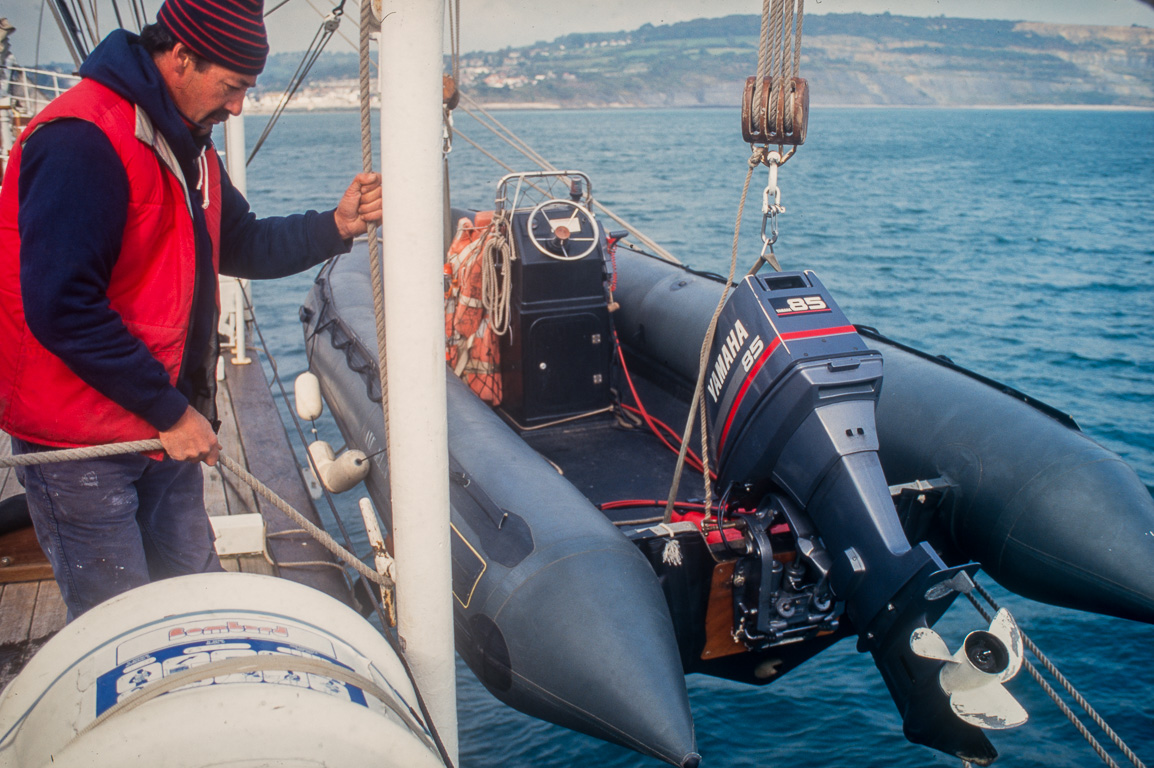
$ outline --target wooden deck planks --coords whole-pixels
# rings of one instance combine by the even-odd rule
[[[218,467],[211,468],[204,465],[206,506],[211,516],[222,515],[234,515],[260,512],[254,492],[248,486],[241,483],[234,476]],[[217,400],[218,416],[221,423],[218,435],[224,451],[240,464],[248,466],[238,426],[227,375],[218,390]],[[268,575],[277,575],[275,567],[262,555],[245,555],[220,558],[225,570]]]
[[[34,530],[31,526],[12,531],[0,537],[0,583],[24,582],[53,579],[52,568],[43,553],[37,540]]]
[[[4,469],[0,469],[0,501],[23,492],[23,488],[21,487],[17,478],[15,468],[8,468]],[[11,454],[11,445],[10,440],[7,434],[0,432],[0,458],[8,458]]]
[[[38,588],[38,582],[23,582],[4,585],[0,597],[0,646],[22,642],[28,639]]]
[[[54,580],[46,580],[38,582],[36,600],[29,631],[29,639],[36,640],[49,637],[57,632],[66,622],[67,609],[60,592]]]
[[[250,472],[314,523],[319,524],[319,519],[302,477],[270,389],[256,350],[248,350],[253,363],[239,366],[226,359],[225,369],[242,448]],[[293,563],[332,562],[332,556],[324,547],[303,533],[293,533],[300,528],[270,502],[258,497],[257,504],[265,519],[270,537],[268,547],[273,560],[279,565],[281,576],[313,587],[334,596],[348,596],[348,585],[339,569],[326,566],[291,567]]]

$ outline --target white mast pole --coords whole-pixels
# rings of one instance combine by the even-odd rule
[[[247,355],[246,343],[245,298],[249,298],[248,281],[222,275],[218,280],[220,287],[221,314],[219,331],[227,334],[231,333],[234,350],[233,363],[237,365],[249,364],[251,360]],[[225,154],[226,169],[231,183],[243,196],[247,196],[246,149],[244,116],[240,115],[231,115],[224,124]]]
[[[433,721],[454,764],[458,757],[451,575],[443,299],[443,219],[442,140],[443,0],[392,0],[385,4],[380,43],[381,145],[384,214],[382,233],[388,387],[389,455],[397,587],[398,631]]]

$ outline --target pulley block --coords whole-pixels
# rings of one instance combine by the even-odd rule
[[[782,86],[774,88],[775,78],[762,78],[763,86],[759,97],[755,96],[757,77],[747,77],[742,103],[742,136],[748,144],[801,146],[805,140],[809,107],[808,82],[803,78],[796,77],[775,80]]]
[[[456,108],[460,99],[460,92],[454,78],[447,74],[443,74],[443,104],[447,109],[452,110]]]

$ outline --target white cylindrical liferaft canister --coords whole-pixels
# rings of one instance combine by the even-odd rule
[[[0,766],[107,766],[144,765],[177,768],[289,766],[444,768],[422,715],[412,683],[389,643],[356,612],[323,593],[286,580],[244,573],[220,573],[180,577],[152,583],[108,600],[66,626],[40,650],[0,696]]]

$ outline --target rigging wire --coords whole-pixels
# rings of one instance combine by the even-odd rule
[[[462,93],[462,101],[469,103],[460,107],[475,120],[543,170],[557,172],[558,168],[547,160],[504,125],[481,105],[466,94]],[[664,248],[603,204],[594,199],[592,205],[626,229],[654,253],[664,260],[677,264],[682,263]],[[483,149],[474,141],[466,137],[466,141],[476,148],[492,160],[513,173],[512,168]],[[461,135],[459,128],[455,128],[455,135]]]
[[[77,68],[79,68],[82,62],[90,55],[84,34],[77,24],[72,12],[65,0],[49,0],[53,15],[62,32],[66,44]]]
[[[306,0],[307,3],[312,10],[322,19],[326,17],[327,13],[322,9],[318,7],[314,4],[313,0]],[[354,52],[358,50],[358,45],[354,42],[342,32],[339,29],[336,34],[353,48]],[[372,2],[372,0],[365,0],[365,2]]]
[[[93,27],[82,0],[69,0],[71,5],[74,16],[79,18],[83,23],[84,29],[87,29],[87,46],[90,50],[99,39]]]
[[[249,156],[246,162],[246,167],[250,164],[275,126],[287,105],[307,77],[310,71],[334,33],[338,29],[346,0],[342,0],[329,15],[324,18],[296,71]],[[366,1],[362,5],[371,5]]]
[[[1023,644],[1039,661],[1045,669],[1057,681],[1092,720],[1136,768],[1146,768],[1145,764],[1128,746],[1030,638],[1019,628]],[[1035,667],[1027,660],[1023,665],[1035,681],[1051,699],[1104,762],[1112,768],[1117,768],[1117,763],[1107,754],[1102,746],[1065,702],[1060,699],[1056,691],[1042,677]],[[987,590],[975,582],[974,589],[996,612],[1002,607]],[[991,622],[991,616],[970,592],[966,597],[986,622]]]
[[[118,27],[123,28],[125,27],[123,19],[120,10],[118,0],[111,0],[112,4],[112,8],[117,22]]]
[[[34,69],[40,69],[40,62],[39,58],[41,38],[42,38],[44,10],[46,2],[42,2],[40,6],[38,18],[36,40],[34,56]]]
[[[462,103],[461,108],[475,120],[543,170],[557,171],[556,167],[502,123],[480,104],[459,89],[463,102],[468,101],[468,105]],[[625,228],[653,254],[666,261],[681,265],[680,260],[654,240],[601,202],[594,199],[590,202],[595,208]],[[484,149],[475,141],[461,134],[460,129],[454,126],[453,135],[459,136],[492,161],[510,172],[515,172],[514,168]],[[457,4],[454,18],[455,30],[452,34],[457,50],[457,67],[459,76],[460,20],[459,0],[451,0]],[[359,46],[340,33],[340,35],[354,51],[359,51]],[[286,4],[289,0],[284,0],[265,14],[267,15]],[[309,5],[321,15],[325,15],[309,1]],[[460,83],[456,76],[453,81]]]
[[[146,26],[146,20],[151,17],[147,12],[144,4],[144,0],[131,0],[133,12],[136,17],[136,22],[139,30]]]
[[[88,8],[89,13],[92,19],[92,25],[94,41],[98,41],[101,37],[100,31],[98,7],[96,1],[97,0],[88,0],[89,3]]]

